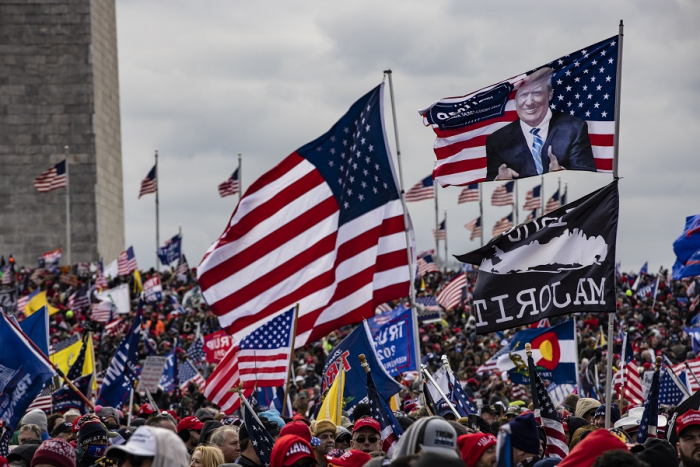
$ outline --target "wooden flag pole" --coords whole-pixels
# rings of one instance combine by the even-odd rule
[[[294,358],[295,342],[297,330],[297,324],[299,308],[299,302],[295,306],[294,318],[293,325],[293,329],[291,339],[291,344],[289,360],[288,364],[287,379],[285,386],[284,397],[282,411],[282,415],[286,414],[287,403],[291,378],[291,369]]]
[[[89,407],[91,411],[94,411],[94,404],[74,385],[72,381],[68,379],[61,369],[57,367],[29,337],[25,334],[23,330],[10,319],[6,319],[30,344],[37,353],[42,356],[47,363],[49,363],[54,370],[68,385],[85,403]],[[83,344],[87,346],[87,343]]]

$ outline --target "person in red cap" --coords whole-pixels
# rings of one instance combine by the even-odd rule
[[[328,465],[332,467],[362,467],[373,458],[368,453],[355,449],[351,449],[339,457],[328,458]]]
[[[359,450],[368,453],[382,450],[381,427],[378,421],[370,417],[366,416],[361,418],[355,422],[353,429],[351,444],[351,449]]]
[[[137,415],[139,417],[141,417],[147,420],[151,418],[156,414],[156,410],[152,407],[150,403],[145,403],[140,406],[138,410]]]
[[[182,419],[179,423],[177,427],[178,436],[182,439],[186,446],[190,456],[199,443],[200,436],[200,432],[204,424],[198,419],[196,417],[190,416]]]
[[[76,467],[76,452],[72,445],[62,439],[54,438],[43,442],[33,456],[31,463],[32,467],[46,466],[57,467]]]
[[[270,462],[270,467],[316,467],[316,459],[311,446],[306,440],[299,436],[295,435],[284,435],[277,439],[272,450]]]
[[[497,439],[493,434],[487,433],[476,433],[459,436],[457,442],[463,459],[467,467],[492,467],[496,465],[496,449]]]
[[[700,411],[690,409],[676,420],[676,430],[678,437],[677,448],[681,461],[682,467],[700,467]]]
[[[607,430],[603,429],[596,429],[575,446],[562,462],[557,465],[560,467],[591,467],[599,456],[608,451],[617,450],[628,451],[626,444]]]

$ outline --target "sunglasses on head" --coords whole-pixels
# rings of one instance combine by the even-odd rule
[[[380,439],[376,436],[367,436],[369,437],[361,436],[357,436],[359,437],[355,438],[355,441],[362,444],[363,443],[364,443],[366,439],[371,443],[375,443]]]

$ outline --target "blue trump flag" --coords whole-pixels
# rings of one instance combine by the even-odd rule
[[[50,363],[35,350],[25,336],[10,322],[5,314],[0,312],[0,341],[2,345],[0,351],[0,419],[5,427],[16,428],[27,409],[41,391],[45,384],[49,382],[56,373]]]
[[[700,214],[687,217],[683,233],[674,241],[673,246],[674,252],[677,257],[676,263],[673,268],[673,279],[677,280],[686,277],[694,275],[700,275],[700,262],[700,258],[698,254],[700,251]],[[692,273],[684,274],[687,272],[682,270],[692,258],[694,264],[698,265]]]
[[[332,350],[327,358],[323,373],[323,390],[329,388],[338,374],[342,364],[346,373],[346,379],[343,397],[346,401],[344,409],[350,413],[357,404],[367,399],[367,375],[359,360],[359,355],[364,354],[370,367],[374,370],[373,379],[379,393],[386,401],[403,387],[392,378],[381,363],[375,350],[368,322],[363,322]]]
[[[141,338],[142,303],[140,303],[136,316],[130,328],[120,344],[107,370],[99,393],[97,397],[97,403],[104,406],[109,406],[120,409],[127,400],[134,383],[138,379],[137,368],[139,342]]]
[[[375,316],[367,320],[373,339],[377,355],[381,363],[388,373],[393,377],[408,371],[418,371],[418,363],[416,358],[414,321],[411,308],[406,308],[403,304],[398,306],[392,311]]]
[[[36,345],[47,357],[49,354],[49,318],[47,306],[40,307],[40,309],[23,320],[20,324],[22,330]]]
[[[541,378],[559,384],[577,384],[577,347],[575,337],[575,320],[568,320],[560,324],[548,328],[528,329],[516,333],[511,340],[509,354],[501,356],[498,362],[499,369],[503,371],[508,370],[512,382],[516,384],[529,384],[527,361],[525,350],[525,344],[530,343],[533,351],[532,355],[538,372]]]
[[[181,255],[182,245],[182,238],[179,234],[166,241],[165,246],[157,248],[157,254],[161,262],[165,266],[167,266],[174,261],[180,259]]]
[[[163,391],[167,393],[171,393],[177,387],[175,379],[176,379],[176,369],[177,365],[176,350],[174,349],[166,355],[166,363],[163,372],[161,376],[159,385]]]

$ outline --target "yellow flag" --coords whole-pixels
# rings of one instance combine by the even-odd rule
[[[139,293],[139,294],[143,292],[143,286],[141,277],[140,273],[138,269],[135,269],[133,273],[134,281],[134,292]]]
[[[83,345],[83,341],[81,340],[60,351],[50,355],[50,359],[64,374],[68,373],[69,369],[76,361],[79,355]],[[94,366],[92,347],[93,346],[92,337],[90,336],[87,340],[88,347],[86,350],[85,359],[81,375],[82,376],[93,374]]]
[[[390,400],[390,407],[392,411],[397,411],[401,410],[401,406],[399,397],[398,393],[392,396]]]
[[[337,426],[341,424],[342,409],[343,403],[343,397],[345,381],[345,372],[344,367],[336,377],[329,390],[323,402],[317,418],[319,420],[329,420]]]
[[[41,291],[28,301],[24,309],[25,316],[27,317],[31,315],[40,309],[44,306],[47,306],[49,316],[53,315],[60,310],[48,304],[46,291]]]

